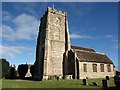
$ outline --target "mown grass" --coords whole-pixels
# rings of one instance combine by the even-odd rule
[[[82,85],[82,80],[58,80],[60,81],[54,80],[40,81],[35,81],[25,80],[21,80],[15,79],[17,80],[11,80],[5,79],[3,80],[2,81],[2,88],[102,88],[102,79],[88,79],[88,85]],[[115,86],[113,78],[112,78],[108,81],[109,87],[113,87]],[[91,84],[93,82],[95,82],[99,85],[97,86],[90,86],[90,82]]]
[[[2,79],[0,79],[0,90],[2,87]]]

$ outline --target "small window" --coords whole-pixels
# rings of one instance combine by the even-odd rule
[[[87,64],[83,64],[84,70],[84,72],[87,72]]]
[[[101,72],[104,72],[104,64],[100,64],[100,66]]]
[[[97,64],[93,64],[93,72],[97,72]]]
[[[111,72],[111,67],[109,63],[107,66],[108,73],[109,72]]]

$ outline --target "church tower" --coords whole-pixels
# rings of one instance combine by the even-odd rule
[[[47,10],[43,16],[42,18],[41,16],[41,22],[39,27],[39,31],[37,40],[36,53],[36,60],[34,66],[35,67],[34,74],[34,79],[39,80],[47,79],[51,78],[55,76],[59,76],[59,78],[62,78],[64,73],[64,71],[63,69],[65,68],[63,62],[64,64],[64,55],[66,51],[70,50],[71,47],[70,42],[70,38],[68,28],[67,13],[65,12],[59,11],[55,9],[48,7]]]

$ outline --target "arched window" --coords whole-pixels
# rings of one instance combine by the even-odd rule
[[[87,72],[87,64],[83,64],[84,72]]]
[[[93,64],[93,72],[97,72],[97,64]]]
[[[108,73],[109,72],[111,72],[111,67],[109,63],[107,66]]]
[[[101,72],[104,72],[104,64],[100,64],[100,66]]]
[[[55,21],[57,22],[55,22],[57,26],[61,26],[61,20],[58,16]]]

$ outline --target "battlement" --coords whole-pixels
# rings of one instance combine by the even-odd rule
[[[55,14],[56,12],[56,14],[65,15],[63,16],[67,15],[67,12],[64,12],[60,10],[54,9],[50,7],[49,8],[48,6],[47,11]]]
[[[60,15],[67,16],[67,12],[64,12],[60,10],[54,9],[50,7],[49,8],[48,6],[47,11],[45,11],[45,12],[41,18],[45,17],[48,13],[59,14]]]

